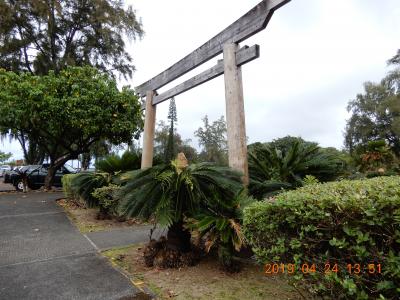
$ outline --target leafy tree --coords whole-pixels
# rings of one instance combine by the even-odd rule
[[[47,74],[51,69],[57,73],[68,65],[81,66],[90,65],[104,71],[116,71],[126,76],[131,76],[134,69],[132,58],[125,50],[124,36],[134,39],[142,36],[143,32],[142,26],[131,5],[125,7],[124,1],[100,0],[81,1],[77,0],[56,0],[14,1],[6,0],[0,2],[0,67],[13,71],[26,71],[37,74]]]
[[[196,149],[190,145],[192,141],[191,139],[187,139],[182,142],[182,143],[177,145],[177,151],[178,153],[183,152],[188,160],[188,161],[192,163],[194,162],[198,162],[199,158],[198,159],[198,154]]]
[[[87,153],[92,145],[98,141],[106,139],[115,144],[131,141],[132,137],[141,130],[143,122],[138,98],[131,89],[125,87],[119,92],[115,80],[91,67],[69,67],[56,75],[53,71],[45,76],[35,76],[28,73],[17,74],[0,70],[0,84],[3,88],[0,92],[0,130],[22,131],[33,137],[40,147],[46,150],[46,154],[50,160],[50,165],[45,183],[46,188],[51,188],[52,183],[55,172],[68,160],[77,158],[79,154]]]
[[[168,144],[170,136],[170,128],[165,122],[161,120],[158,124],[155,133],[154,143],[155,143],[154,149],[155,157],[160,157],[165,163],[165,155],[167,152]],[[174,145],[173,150],[174,158],[179,152],[183,152],[188,160],[191,162],[197,162],[198,158],[197,150],[190,145],[192,140],[188,139],[183,141],[181,135],[177,132],[177,128],[174,126],[173,145]],[[167,163],[168,163],[172,160],[168,160]]]
[[[51,69],[57,73],[68,66],[81,66],[90,65],[110,74],[115,71],[126,77],[131,77],[135,68],[132,63],[132,58],[125,50],[124,36],[134,39],[142,36],[143,32],[142,26],[131,5],[125,7],[124,1],[100,0],[81,1],[77,0],[55,0],[13,1],[0,1],[0,68],[4,68],[9,71],[21,72],[25,71],[38,75],[47,74]],[[26,131],[12,131],[12,136],[18,140],[24,152],[25,162],[33,164],[42,163],[45,157],[46,150]],[[90,160],[89,155],[85,154],[86,161]]]
[[[287,137],[275,140],[270,143],[257,143],[249,146],[249,171],[250,179],[249,193],[258,199],[262,199],[267,196],[275,193],[283,188],[291,189],[303,185],[303,179],[308,175],[312,175],[321,181],[327,181],[335,179],[343,171],[344,163],[337,155],[324,151],[315,143],[305,141],[300,138]]]
[[[346,125],[345,134],[345,145],[351,154],[356,154],[357,148],[361,147],[365,148],[369,141],[385,140],[397,157],[400,157],[400,68],[396,68],[388,73],[386,77],[382,79],[380,83],[365,82],[364,87],[364,93],[356,95],[356,99],[349,102],[348,111],[352,114]],[[394,64],[398,63],[399,53],[390,61]]]
[[[388,62],[389,65],[400,65],[400,49],[398,49],[397,54],[391,58]]]
[[[0,164],[6,161],[10,158],[12,157],[12,153],[7,153],[0,151]]]
[[[42,164],[46,157],[45,151],[35,142],[34,142],[32,138],[28,136],[28,134],[24,132],[16,130],[2,129],[0,126],[0,138],[2,139],[9,138],[10,141],[16,139],[20,144],[23,151],[24,159],[25,163],[29,165],[30,164]]]
[[[165,154],[165,162],[167,163],[173,159],[176,155],[177,154],[176,145],[175,140],[174,142],[175,127],[177,120],[177,112],[176,107],[175,100],[173,97],[170,101],[168,117],[167,117],[170,122],[169,130],[168,135],[168,140],[166,149]]]
[[[166,122],[162,120],[158,122],[157,127],[155,132],[154,145],[154,151],[155,155],[158,155],[163,157],[165,162],[165,156],[167,151],[168,143],[170,132],[170,126],[169,126],[165,123]],[[174,129],[174,135],[173,139],[175,144],[177,145],[181,145],[182,143],[182,138],[178,132],[176,126]],[[175,156],[178,154],[174,152]],[[176,147],[174,150],[177,151]]]
[[[199,140],[199,144],[203,149],[199,156],[201,160],[205,161],[212,162],[223,165],[227,165],[228,160],[227,153],[227,141],[226,134],[227,130],[225,121],[223,116],[222,116],[211,124],[210,123],[207,115],[202,119],[204,123],[204,128],[200,127],[194,134]]]
[[[369,141],[365,147],[358,147],[356,153],[358,154],[355,159],[358,165],[358,170],[364,173],[368,177],[372,177],[388,175],[395,175],[398,171],[398,161],[389,147],[384,140]]]

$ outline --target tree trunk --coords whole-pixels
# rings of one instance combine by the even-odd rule
[[[47,171],[48,171],[47,175],[45,179],[45,183],[44,186],[45,190],[51,190],[53,185],[55,175],[58,168],[59,167],[50,165]]]
[[[169,227],[167,235],[167,248],[174,250],[176,250],[182,252],[187,252],[191,250],[191,244],[190,242],[191,236],[190,232],[183,227],[183,221],[178,221],[180,222],[174,223]]]
[[[234,260],[234,254],[233,256],[234,250],[231,243],[220,243],[218,249],[218,258],[220,266],[220,268],[224,271],[231,273],[239,272],[241,267],[238,261]]]
[[[73,158],[77,157],[77,153],[69,153],[56,159],[51,159],[50,165],[48,169],[48,173],[45,179],[45,183],[44,188],[47,190],[51,190],[54,180],[55,175],[57,170],[63,166],[68,161]]]
[[[91,157],[90,153],[83,153],[81,156],[81,169],[83,170],[87,170],[89,168],[90,164]]]

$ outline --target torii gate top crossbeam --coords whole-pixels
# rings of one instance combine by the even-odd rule
[[[263,0],[251,10],[229,26],[204,44],[182,59],[158,75],[135,88],[137,93],[144,97],[147,91],[156,90],[161,87],[176,79],[216,56],[222,53],[224,44],[229,43],[239,43],[262,30],[266,27],[274,11],[290,1],[291,0]]]

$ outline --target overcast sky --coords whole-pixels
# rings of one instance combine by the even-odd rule
[[[245,41],[240,46],[259,44],[261,49],[260,58],[242,66],[247,134],[250,143],[257,141],[267,141],[288,135],[300,136],[307,140],[315,141],[326,147],[331,145],[340,149],[343,145],[343,132],[348,115],[346,109],[347,103],[363,90],[363,82],[368,81],[379,81],[389,69],[385,63],[400,47],[400,4],[398,0],[293,0],[275,12],[266,29]],[[131,81],[121,83],[136,86],[160,73],[211,38],[255,6],[260,0],[204,0],[200,1],[170,0],[130,0],[142,22],[146,34],[142,40],[127,44],[127,49],[132,55],[137,69]],[[193,133],[202,123],[201,118],[207,114],[210,120],[214,120],[225,114],[224,82],[222,76],[176,97],[178,116],[178,131],[184,139],[191,138],[196,146]],[[158,91],[163,91],[214,65],[219,56]],[[0,142],[0,150],[15,152],[14,158],[23,157],[17,143]],[[168,101],[157,106],[157,120],[167,119]]]

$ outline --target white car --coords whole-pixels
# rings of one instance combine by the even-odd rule
[[[4,165],[0,166],[0,177],[3,177],[6,171],[11,171],[11,167],[8,165]]]

